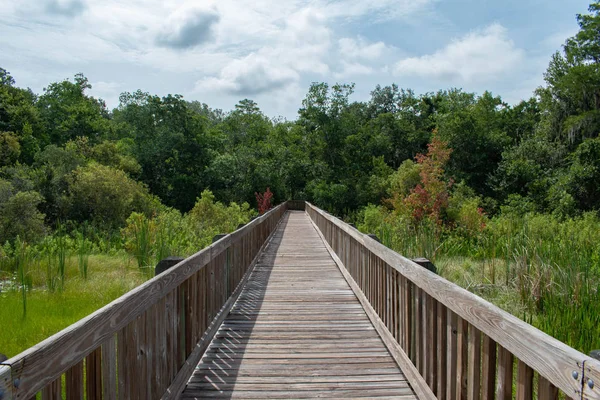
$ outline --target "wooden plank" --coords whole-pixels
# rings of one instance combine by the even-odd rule
[[[514,397],[512,395],[513,387],[513,372],[514,356],[507,350],[501,346],[498,346],[498,369],[496,389],[496,400],[510,400]]]
[[[100,347],[88,355],[85,360],[85,367],[86,373],[85,377],[86,393],[86,399],[102,399],[102,368],[101,357],[102,351]]]
[[[423,372],[423,368],[422,349],[424,345],[422,341],[422,326],[424,320],[422,317],[422,301],[421,289],[415,286],[414,289],[414,299],[413,303],[414,307],[414,315],[413,319],[414,323],[414,336],[415,358],[416,360],[415,365],[421,376],[424,376]]]
[[[116,372],[117,364],[117,358],[115,340],[115,336],[112,336],[105,341],[102,345],[101,353],[102,371],[103,397],[106,400],[116,400],[117,396],[117,377]]]
[[[559,393],[557,388],[553,385],[545,378],[543,376],[539,376],[538,385],[538,400],[558,400]]]
[[[443,349],[436,348],[437,340],[436,324],[437,320],[437,301],[432,298],[428,298],[427,311],[428,329],[427,336],[428,378],[429,385],[433,392],[437,395],[437,358],[438,352],[443,351]]]
[[[335,262],[343,276],[346,280],[359,301],[388,349],[402,371],[411,383],[416,395],[420,399],[435,399],[435,396],[415,366],[406,354],[394,339],[381,320],[374,311],[368,300],[355,282],[345,269],[339,258],[333,250],[324,239],[317,226],[315,226],[316,231],[323,240],[331,257]]]
[[[364,395],[364,389],[357,389],[353,390],[337,390],[313,391],[309,392],[305,391],[294,391],[290,390],[282,391],[205,391],[201,394],[203,398],[244,398],[248,399],[291,398],[311,398],[315,397],[324,398],[352,398]],[[404,392],[398,389],[390,388],[384,389],[373,389],[369,390],[369,394],[374,397],[389,396],[392,398],[401,400],[406,399],[414,399],[414,395],[407,388]],[[194,399],[199,398],[194,394],[187,395],[185,392],[180,399]]]
[[[533,371],[527,364],[520,360],[519,359],[518,365],[517,388],[517,400],[529,400],[533,399]]]
[[[446,335],[447,341],[447,376],[446,380],[447,384],[446,391],[446,400],[452,400],[456,399],[457,391],[456,392],[457,376],[457,321],[457,315],[447,308],[447,315],[446,319],[447,327],[447,331]]]
[[[127,329],[124,326],[117,334],[117,372],[118,376],[117,380],[118,384],[118,400],[128,400],[128,395],[127,390],[129,382],[127,372],[128,366],[127,368],[128,361],[126,339],[127,335],[126,334]]]
[[[467,399],[467,355],[468,357],[467,348],[468,322],[463,319],[459,316],[457,316],[457,361],[455,366],[456,370],[456,400],[463,400]]]
[[[62,391],[61,387],[62,383],[60,377],[45,387],[42,392],[42,400],[62,400]]]
[[[67,400],[79,400],[83,399],[83,360],[73,366],[67,370],[66,375],[66,381],[65,385],[66,389],[66,396]]]
[[[582,397],[586,400],[600,400],[600,361],[592,358],[588,358],[584,363],[583,374],[584,380]],[[587,383],[591,380],[594,384],[591,386]]]
[[[307,203],[306,207],[310,215],[318,215],[357,241],[405,276],[410,278],[415,284],[435,299],[444,303],[447,307],[522,360],[551,381],[568,396],[575,397],[581,392],[580,384],[571,377],[572,371],[580,370],[583,363],[591,358],[544,333],[521,320],[462,288],[421,267],[352,228],[338,219]]]
[[[242,228],[186,259],[180,263],[134,289],[93,313],[47,339],[4,362],[12,367],[13,376],[19,379],[21,383],[16,393],[19,397],[29,398],[72,366],[80,362],[86,355],[99,346],[110,336],[114,334],[140,315],[148,308],[178,286],[190,276],[205,266],[212,258],[212,254],[219,253],[247,233],[259,228],[270,219],[281,214],[285,209],[284,203],[247,224]],[[71,351],[65,352],[66,347]]]
[[[447,364],[447,358],[448,352],[447,347],[448,343],[447,338],[447,325],[446,321],[447,315],[447,309],[441,302],[437,302],[437,326],[436,330],[437,334],[436,352],[438,356],[437,359],[437,366],[436,370],[437,378],[437,387],[436,394],[438,398],[443,398],[446,394],[446,382],[447,377],[446,373],[449,368]]]
[[[185,363],[179,370],[168,388],[163,395],[161,399],[166,399],[177,398],[185,388],[185,385],[200,359],[216,333],[219,327],[224,320],[241,293],[244,286],[249,278],[261,255],[260,250],[254,259],[253,259],[247,272],[244,276],[232,295],[211,322],[210,326],[203,335],[200,341],[195,345]],[[275,237],[276,230],[275,228],[261,247],[261,250],[267,247]],[[277,223],[280,224],[281,220]]]
[[[221,326],[193,375],[181,398],[197,398],[214,396],[267,398],[274,397],[300,398],[331,397],[378,396],[415,399],[415,395],[395,361],[394,353],[384,346],[385,341],[396,342],[391,332],[371,308],[371,316],[376,317],[376,325],[387,332],[383,342],[367,316],[345,278],[344,271],[353,283],[350,271],[339,269],[308,218],[293,213],[285,222],[285,231],[276,233],[277,240],[265,248],[259,262],[237,302],[234,310]],[[393,305],[393,283],[386,274],[384,265],[378,265],[377,259],[369,259],[373,280],[364,282],[374,288],[372,295],[388,325],[393,330],[394,318],[390,310]],[[334,244],[350,265],[351,271],[359,267],[353,260],[357,253],[354,242],[341,238]],[[309,258],[316,268],[302,266]],[[301,256],[309,250],[311,257]],[[330,259],[327,264],[320,259]]]
[[[468,351],[468,376],[467,380],[468,390],[468,400],[476,400],[480,398],[481,388],[481,332],[476,328],[469,324]]]
[[[496,364],[496,343],[488,336],[484,334],[482,349],[482,400],[494,400],[495,392]]]

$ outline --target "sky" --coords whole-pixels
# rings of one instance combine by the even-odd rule
[[[311,82],[356,83],[353,100],[366,101],[377,84],[384,86],[394,84],[422,93],[455,87],[480,94],[487,89],[510,104],[530,98],[536,88],[544,83],[543,74],[553,53],[560,49],[565,40],[577,32],[576,13],[586,13],[590,0],[288,0],[126,0],[0,0],[0,66],[10,72],[19,87],[29,87],[40,95],[49,83],[73,78],[76,73],[83,73],[92,84],[91,95],[104,99],[110,109],[118,106],[120,93],[140,89],[155,95],[180,94],[188,101],[196,100],[228,112],[243,98],[254,99],[267,116],[294,119]]]

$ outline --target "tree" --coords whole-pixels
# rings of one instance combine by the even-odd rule
[[[600,187],[598,184],[600,181],[600,138],[586,139],[578,147],[572,156],[573,161],[568,172],[568,191],[573,197],[576,203],[578,209],[586,211],[591,210],[600,210]]]
[[[443,221],[443,214],[448,205],[449,191],[452,182],[444,178],[444,167],[450,158],[452,151],[448,144],[439,138],[435,131],[429,144],[427,154],[419,154],[416,158],[417,162],[420,166],[420,182],[411,192],[409,196],[404,199],[404,203],[408,211],[415,222],[419,222],[425,218],[438,225],[441,225]]]
[[[203,116],[189,109],[186,101],[179,95],[169,95],[162,98],[138,91],[134,93],[123,93],[120,98],[121,102],[113,117],[120,137],[132,139],[131,150],[141,167],[140,179],[149,187],[151,192],[160,197],[165,204],[181,211],[187,211],[193,207],[197,193],[201,192],[207,185],[209,180],[205,172],[215,154],[210,150],[218,146],[207,126],[207,121]]]
[[[440,139],[446,142],[453,151],[447,169],[449,174],[460,181],[464,181],[480,195],[493,196],[493,189],[489,182],[489,178],[493,174],[501,160],[503,150],[509,145],[511,140],[504,132],[501,115],[499,111],[503,106],[501,99],[487,92],[475,100],[471,94],[467,94],[460,91],[451,91],[444,95],[443,114],[438,117],[439,133]]]
[[[20,144],[17,137],[11,132],[0,132],[0,167],[13,164],[18,160],[20,153]]]
[[[87,137],[93,142],[97,142],[108,135],[109,131],[108,112],[103,101],[86,95],[85,90],[92,87],[87,78],[81,74],[76,74],[73,82],[67,80],[50,84],[36,104],[43,124],[43,129],[47,132],[50,142],[60,146],[80,136]]]
[[[13,136],[17,139],[19,146],[19,161],[28,163],[32,162],[35,154],[46,142],[45,133],[41,125],[38,111],[35,105],[38,97],[29,89],[22,89],[15,86],[15,81],[11,75],[5,70],[0,67],[0,132],[11,132]]]
[[[44,216],[37,208],[43,200],[42,196],[38,193],[34,191],[27,191],[25,192],[19,192],[9,197],[4,201],[0,201],[0,242],[13,241],[18,237],[22,240],[29,242],[37,240],[45,233]]]
[[[81,222],[91,220],[101,227],[116,228],[124,225],[127,218],[134,211],[141,212],[150,215],[158,210],[158,203],[148,192],[146,187],[128,177],[123,171],[92,162],[87,165],[76,168],[68,179],[69,186],[68,191],[69,218]]]
[[[543,116],[541,128],[550,140],[559,140],[569,145],[572,150],[585,139],[598,136],[600,129],[600,37],[598,33],[600,26],[600,2],[594,1],[589,7],[589,15],[577,15],[577,20],[581,30],[573,37],[568,39],[563,47],[563,54],[557,52],[553,57],[544,76],[547,86],[536,91],[539,97]]]

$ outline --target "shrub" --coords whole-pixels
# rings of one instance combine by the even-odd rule
[[[140,212],[151,216],[160,206],[159,202],[149,194],[148,189],[142,184],[131,179],[123,171],[93,162],[86,166],[78,167],[69,178],[69,216],[78,221],[92,220],[98,225],[112,228],[123,226],[133,211]]]
[[[27,191],[25,192],[19,192],[14,195],[9,197],[6,201],[0,204],[0,243],[7,241],[13,241],[17,236],[28,243],[36,240],[44,234],[46,230],[44,223],[44,215],[37,208],[43,200],[42,196],[38,193],[34,191]]]

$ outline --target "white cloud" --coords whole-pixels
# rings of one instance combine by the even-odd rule
[[[211,77],[200,80],[197,84],[197,90],[220,91],[237,95],[254,95],[282,88],[297,81],[299,77],[298,73],[288,67],[271,62],[266,58],[255,54],[251,54],[241,59],[233,61],[222,70],[219,77]]]
[[[388,47],[381,41],[370,43],[363,37],[358,37],[357,39],[349,38],[343,38],[339,40],[339,46],[341,55],[346,58],[353,59],[357,59],[372,60],[380,58]]]
[[[343,61],[341,63],[341,70],[335,73],[334,76],[336,79],[340,79],[345,78],[354,77],[362,75],[371,75],[376,71],[372,67],[359,63]]]
[[[0,62],[5,61],[3,67],[8,67],[20,84],[39,91],[50,82],[70,77],[81,71],[94,82],[93,94],[105,98],[113,108],[119,91],[141,89],[162,95],[169,92],[182,93],[187,97],[210,96],[210,103],[229,109],[228,101],[241,95],[253,95],[262,104],[271,102],[271,107],[282,111],[282,102],[295,103],[289,109],[295,109],[309,82],[316,80],[327,81],[333,77],[366,76],[380,70],[382,65],[390,62],[383,53],[388,49],[383,42],[371,42],[355,33],[349,22],[360,19],[374,25],[382,19],[405,17],[439,0],[312,0],[308,3],[304,0],[150,0],[25,0],[14,2],[6,1],[0,9]],[[110,82],[120,82],[119,88]]]
[[[78,15],[82,13],[87,7],[86,3],[82,0],[47,0],[46,2],[45,9],[48,13],[56,15],[60,15],[68,17],[73,17]]]
[[[371,16],[371,22],[378,22],[382,20],[389,20],[404,17],[421,10],[434,3],[439,0],[371,0],[367,1],[361,0],[334,0],[332,1],[322,0],[319,8],[324,14],[334,18],[354,18],[369,15]]]
[[[326,25],[326,20],[321,14],[311,9],[304,9],[299,12],[290,15],[280,29],[277,40],[253,53],[232,59],[220,72],[217,76],[207,77],[197,82],[196,91],[224,91],[228,93],[246,95],[255,95],[287,87],[299,81],[301,73],[325,74],[329,72],[329,66],[325,59],[330,46],[331,31]]]
[[[516,47],[513,41],[508,37],[506,29],[498,24],[493,24],[482,30],[470,33],[458,39],[453,41],[444,48],[429,55],[407,58],[400,61],[395,65],[395,74],[403,76],[415,76],[453,82],[486,82],[511,71],[522,63],[524,56],[524,51]]]
[[[215,7],[211,7],[192,5],[184,5],[173,12],[166,20],[156,38],[157,45],[179,49],[185,49],[192,48],[206,42],[212,38],[214,25],[220,20],[220,16]]]

